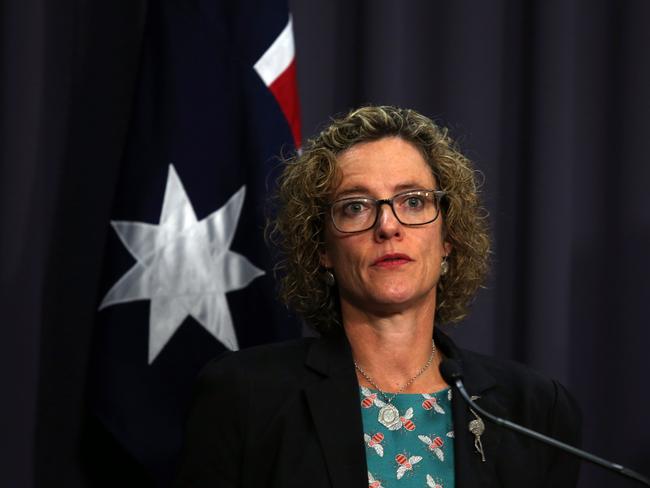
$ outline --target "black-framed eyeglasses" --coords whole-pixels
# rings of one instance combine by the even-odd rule
[[[395,195],[389,199],[376,199],[368,197],[348,197],[337,200],[331,204],[330,214],[333,225],[340,233],[353,233],[365,231],[374,227],[378,219],[380,207],[385,204],[389,205],[398,221],[404,225],[415,226],[427,224],[433,222],[438,218],[440,211],[440,201],[446,192],[441,190],[409,190]]]

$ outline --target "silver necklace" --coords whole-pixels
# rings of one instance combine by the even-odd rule
[[[366,371],[361,368],[354,359],[354,366],[359,372],[380,394],[384,399],[384,403],[379,410],[378,421],[383,425],[392,430],[398,429],[400,425],[399,412],[397,408],[392,404],[393,399],[399,394],[407,388],[429,368],[432,362],[436,352],[435,342],[432,340],[432,346],[431,353],[425,365],[421,367],[419,371],[412,377],[393,394],[389,396],[379,387]]]

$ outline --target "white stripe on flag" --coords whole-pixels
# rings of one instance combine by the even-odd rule
[[[271,85],[287,68],[293,60],[295,51],[292,27],[292,17],[290,13],[288,22],[284,29],[267,50],[259,59],[255,64],[254,68],[267,87]]]

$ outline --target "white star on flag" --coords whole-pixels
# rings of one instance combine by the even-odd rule
[[[225,205],[202,220],[198,222],[194,210],[174,167],[170,164],[159,225],[126,221],[110,221],[122,242],[137,262],[107,293],[100,306],[100,310],[113,304],[150,299],[149,338],[148,359],[150,365],[189,314],[225,346],[233,350],[239,349],[225,293],[244,288],[264,273],[245,258],[229,249],[237,226],[245,196],[245,185],[236,192]]]

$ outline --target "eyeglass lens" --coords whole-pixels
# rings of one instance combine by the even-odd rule
[[[375,223],[378,216],[379,207],[385,204],[389,205],[397,219],[404,225],[419,225],[431,222],[436,219],[439,209],[437,198],[433,192],[427,191],[415,191],[396,195],[392,199],[384,200],[377,200],[370,198],[362,197],[344,198],[333,203],[331,213],[333,222],[336,228],[343,232],[357,232],[371,228]]]

